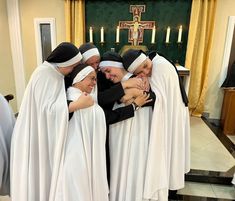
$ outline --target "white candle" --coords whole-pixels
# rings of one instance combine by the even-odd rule
[[[117,26],[116,31],[116,43],[119,43],[120,31],[119,26]]]
[[[155,37],[156,31],[156,27],[154,26],[152,30],[152,34],[151,41],[152,44],[155,43]]]
[[[89,33],[90,43],[93,43],[93,30],[91,26],[89,29]]]
[[[104,28],[102,26],[100,31],[101,37],[101,41],[99,42],[104,42]]]
[[[182,25],[180,25],[178,35],[178,41],[176,42],[181,43],[182,35]]]
[[[164,42],[169,43],[170,33],[170,27],[168,25],[167,30],[166,37],[166,41]]]

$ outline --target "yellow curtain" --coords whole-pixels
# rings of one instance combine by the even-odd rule
[[[66,41],[71,42],[78,47],[85,42],[85,0],[65,0],[65,16],[66,36]]]
[[[212,39],[214,28],[215,13],[217,0],[193,0],[192,3],[190,22],[188,41],[186,57],[185,66],[190,68],[190,75],[189,98],[189,107],[191,115],[200,117],[203,112],[204,108],[205,97],[207,89],[208,75],[208,63],[210,58],[210,54],[212,45]]]

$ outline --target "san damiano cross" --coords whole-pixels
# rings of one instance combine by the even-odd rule
[[[138,45],[143,42],[143,37],[144,29],[152,29],[155,25],[155,21],[141,21],[141,13],[144,13],[145,11],[145,5],[130,5],[130,13],[133,13],[133,21],[119,21],[119,28],[122,29],[129,29],[128,40],[131,44],[135,46]]]

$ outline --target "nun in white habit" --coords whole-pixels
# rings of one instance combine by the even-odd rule
[[[100,54],[98,48],[92,43],[84,43],[86,44],[82,44],[79,48],[79,52],[80,51],[83,57],[82,62],[84,64],[86,64],[92,67],[93,67],[97,72],[100,61]]]
[[[0,93],[0,195],[9,195],[10,191],[10,150],[11,138],[15,122],[15,118],[13,112],[4,96]]]
[[[36,68],[31,77],[26,89],[12,136],[11,159],[11,201],[54,201],[55,197],[55,192],[58,179],[58,175],[64,152],[64,146],[67,135],[68,121],[68,108],[64,83],[64,76],[71,72],[75,66],[79,63],[82,57],[76,46],[70,43],[64,42],[55,48],[46,60],[41,65]]]
[[[67,89],[67,96],[68,100],[76,101],[83,93],[91,94],[95,101],[94,105],[85,109],[80,109],[74,112],[73,116],[69,122],[68,137],[66,144],[65,156],[62,170],[60,173],[60,180],[57,191],[56,201],[108,201],[108,186],[106,174],[106,158],[105,151],[106,129],[105,118],[103,110],[97,103],[96,98],[96,94],[94,91],[96,83],[96,71],[90,66],[84,65],[80,65],[72,71],[70,78],[73,80],[73,85]]]
[[[150,85],[156,96],[153,114],[149,143],[149,147],[146,171],[146,175],[144,191],[144,195],[145,199],[164,201],[168,201],[168,190],[176,190],[184,187],[184,176],[190,169],[190,134],[189,113],[187,105],[187,98],[184,90],[181,86],[179,78],[175,66],[163,57],[155,53],[149,59],[141,50],[134,50],[130,49],[123,56],[123,63],[129,72],[139,76],[149,77]]]
[[[140,102],[140,97],[145,96],[142,90],[139,98],[134,97],[134,100],[132,104],[135,111],[134,117],[116,123],[109,126],[109,138],[110,160],[110,201],[143,201],[144,199],[143,194],[148,147],[150,130],[152,115],[152,107],[140,107],[147,103],[154,104],[153,99],[148,99],[149,95],[144,98]],[[122,63],[122,59],[116,52],[106,52],[101,59],[100,68],[107,78],[116,83],[130,79],[133,75],[125,70]],[[113,109],[124,107],[124,103],[116,102]]]

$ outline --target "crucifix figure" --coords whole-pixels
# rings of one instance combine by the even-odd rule
[[[119,21],[119,25],[120,29],[129,29],[128,40],[131,44],[135,46],[138,45],[143,42],[143,37],[144,29],[152,29],[155,25],[155,21],[141,21],[141,13],[144,12],[145,12],[145,5],[130,5],[130,13],[133,13],[133,21]]]

